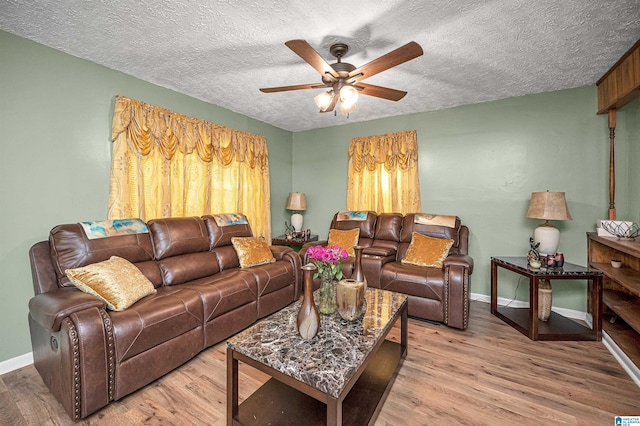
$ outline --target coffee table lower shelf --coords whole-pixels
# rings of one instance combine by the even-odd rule
[[[321,402],[272,378],[240,404],[238,410],[238,417],[233,421],[233,425],[327,425],[327,406]],[[344,399],[342,405],[343,425],[364,425],[373,424],[390,390],[402,362],[404,355],[400,344],[386,339],[375,354],[365,370]]]

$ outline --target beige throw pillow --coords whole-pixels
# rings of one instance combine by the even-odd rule
[[[428,237],[417,232],[412,232],[412,240],[406,253],[404,259],[401,260],[402,263],[437,268],[442,268],[444,259],[448,256],[449,251],[454,242],[452,239],[441,239]]]
[[[272,263],[276,261],[269,247],[263,239],[252,237],[232,237],[231,241],[236,252],[240,263],[241,268],[246,268],[263,264]]]
[[[339,246],[343,250],[347,252],[349,256],[355,256],[354,248],[358,243],[360,228],[355,228],[350,230],[346,230],[330,229],[328,238],[327,247]]]
[[[72,283],[81,290],[98,297],[106,302],[108,308],[115,311],[123,311],[145,296],[156,293],[154,286],[135,265],[125,259],[113,255],[109,260],[74,269],[67,269],[65,273]]]

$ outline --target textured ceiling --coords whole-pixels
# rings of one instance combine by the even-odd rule
[[[585,0],[485,0],[325,1],[141,0],[0,0],[0,29],[228,109],[290,131],[298,131],[543,92],[594,84],[640,37],[640,0],[589,1]],[[422,45],[425,55],[367,79],[367,83],[409,91],[399,103],[361,95],[355,112],[348,119],[340,114],[319,114],[312,97],[320,92],[309,90],[264,94],[258,88],[320,82],[319,74],[283,44],[290,39],[306,39],[329,63],[335,62],[328,49],[334,42],[346,42],[351,48],[344,61],[360,66],[412,40]]]

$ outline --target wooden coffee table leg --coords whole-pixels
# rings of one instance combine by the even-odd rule
[[[328,397],[327,404],[327,426],[338,426],[342,425],[342,403],[337,399],[332,397]]]
[[[234,420],[238,415],[238,361],[234,356],[234,351],[227,347],[227,425],[232,426]]]
[[[401,313],[401,356],[402,358],[406,357],[407,351],[407,340],[408,318],[408,303],[405,303],[405,306]]]

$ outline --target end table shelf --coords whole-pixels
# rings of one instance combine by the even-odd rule
[[[602,299],[602,275],[600,271],[590,270],[582,266],[566,263],[560,268],[542,268],[535,270],[528,267],[527,257],[491,257],[491,313],[533,340],[601,340],[602,332],[601,313]],[[593,328],[586,327],[553,311],[547,321],[538,320],[538,285],[541,280],[587,280],[591,282],[590,289],[591,311],[593,315]],[[529,278],[529,307],[523,308],[514,308],[497,305],[498,285],[498,268],[502,268]]]

